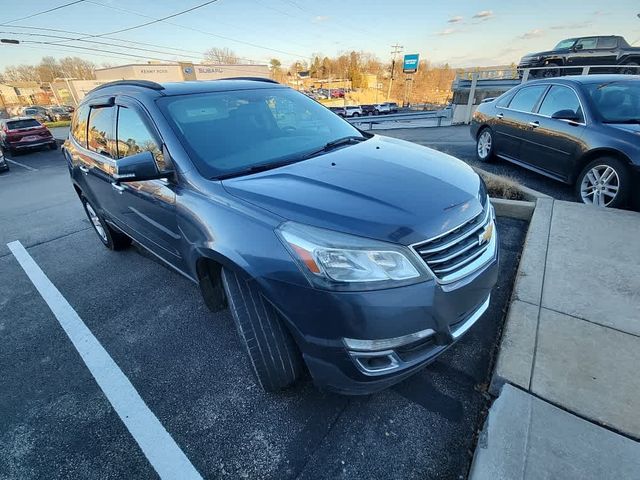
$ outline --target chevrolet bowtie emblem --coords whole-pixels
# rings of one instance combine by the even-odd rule
[[[493,233],[493,223],[490,223],[479,236],[479,245],[483,245],[491,240]]]

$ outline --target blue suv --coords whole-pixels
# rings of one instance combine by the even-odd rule
[[[415,144],[362,132],[312,99],[270,80],[239,78],[215,81],[158,84],[144,81],[116,81],[90,91],[74,114],[70,135],[63,148],[74,187],[100,240],[113,251],[128,247],[132,240],[199,286],[205,302],[214,312],[229,307],[255,377],[264,390],[277,390],[292,384],[307,368],[317,386],[344,393],[362,394],[380,390],[410,375],[428,363],[459,339],[486,311],[498,272],[498,243],[494,214],[483,182],[471,168],[452,157]]]

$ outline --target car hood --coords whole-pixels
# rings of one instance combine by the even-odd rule
[[[486,196],[484,185],[477,174],[466,164],[452,157],[434,150],[401,140],[375,136],[367,141],[356,144],[298,163],[253,175],[224,180],[222,185],[231,194],[289,220],[366,237],[408,245],[436,236],[458,226],[481,212]]]
[[[537,52],[530,53],[526,54],[521,58],[525,58],[539,56],[547,56],[556,54],[565,53],[569,51],[569,49],[563,49],[559,50],[553,50]]]

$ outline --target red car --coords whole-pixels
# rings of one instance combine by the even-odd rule
[[[26,117],[14,117],[0,120],[0,143],[6,152],[13,154],[18,151],[45,146],[53,150],[57,148],[57,143],[48,128],[35,119]]]

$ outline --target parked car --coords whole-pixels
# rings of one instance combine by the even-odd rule
[[[61,107],[52,107],[48,109],[48,114],[52,121],[67,121],[71,119],[71,113],[65,109]]]
[[[388,106],[389,110],[389,113],[397,113],[399,108],[397,103],[395,102],[386,102],[382,105]]]
[[[32,106],[30,107],[26,107],[22,109],[22,116],[27,117],[34,118],[40,122],[44,123],[45,122],[52,121],[48,111],[43,107]]]
[[[328,107],[331,111],[342,117],[346,117],[346,112],[344,107]]]
[[[63,108],[69,112],[69,113],[73,113],[75,110],[76,109],[72,106],[68,105],[62,105],[62,109]]]
[[[301,93],[269,80],[225,80],[160,84],[144,81],[115,81],[90,91],[74,114],[70,136],[63,148],[74,188],[100,241],[109,249],[123,249],[133,240],[199,286],[207,306],[216,311],[228,305],[257,383],[267,390],[276,390],[293,383],[306,368],[317,385],[343,393],[365,393],[380,390],[410,375],[433,360],[466,333],[487,309],[498,272],[498,242],[493,210],[483,182],[471,168],[453,157],[412,143],[362,132]],[[278,120],[281,110],[288,114],[286,123]]]
[[[377,114],[377,110],[375,105],[361,105],[361,110],[362,108],[363,115],[375,115]]]
[[[509,91],[492,101],[480,104],[473,117],[471,133],[477,143],[477,158],[484,163],[498,157],[507,160],[562,182],[575,185],[576,198],[581,202],[606,207],[622,207],[627,205],[633,191],[637,192],[640,185],[640,76],[612,75],[589,75],[530,81]]]
[[[640,48],[630,46],[622,36],[590,36],[584,37],[569,38],[558,43],[552,50],[527,54],[520,61],[517,68],[521,71],[526,68],[543,67],[573,67],[608,65],[619,65],[623,67],[608,73],[633,74],[640,74]],[[534,76],[553,77],[563,73],[560,68],[551,68],[533,72]],[[569,69],[565,69],[564,73],[577,73]],[[578,74],[580,69],[576,69]]]
[[[0,120],[0,143],[5,151],[14,154],[19,151],[41,147],[45,146],[51,149],[57,149],[57,144],[48,128],[43,125],[34,118],[24,117],[14,117]]]
[[[344,109],[345,113],[345,117],[358,117],[363,115],[363,111],[361,107],[359,106],[345,106]]]
[[[4,153],[2,149],[0,147],[0,172],[9,170],[9,168],[8,161],[7,163],[5,156],[4,158]]]
[[[380,103],[382,104],[378,104],[374,105],[376,112],[376,114],[387,114],[392,113],[392,109],[391,104],[387,103]],[[397,111],[397,105],[396,107],[396,113]]]

